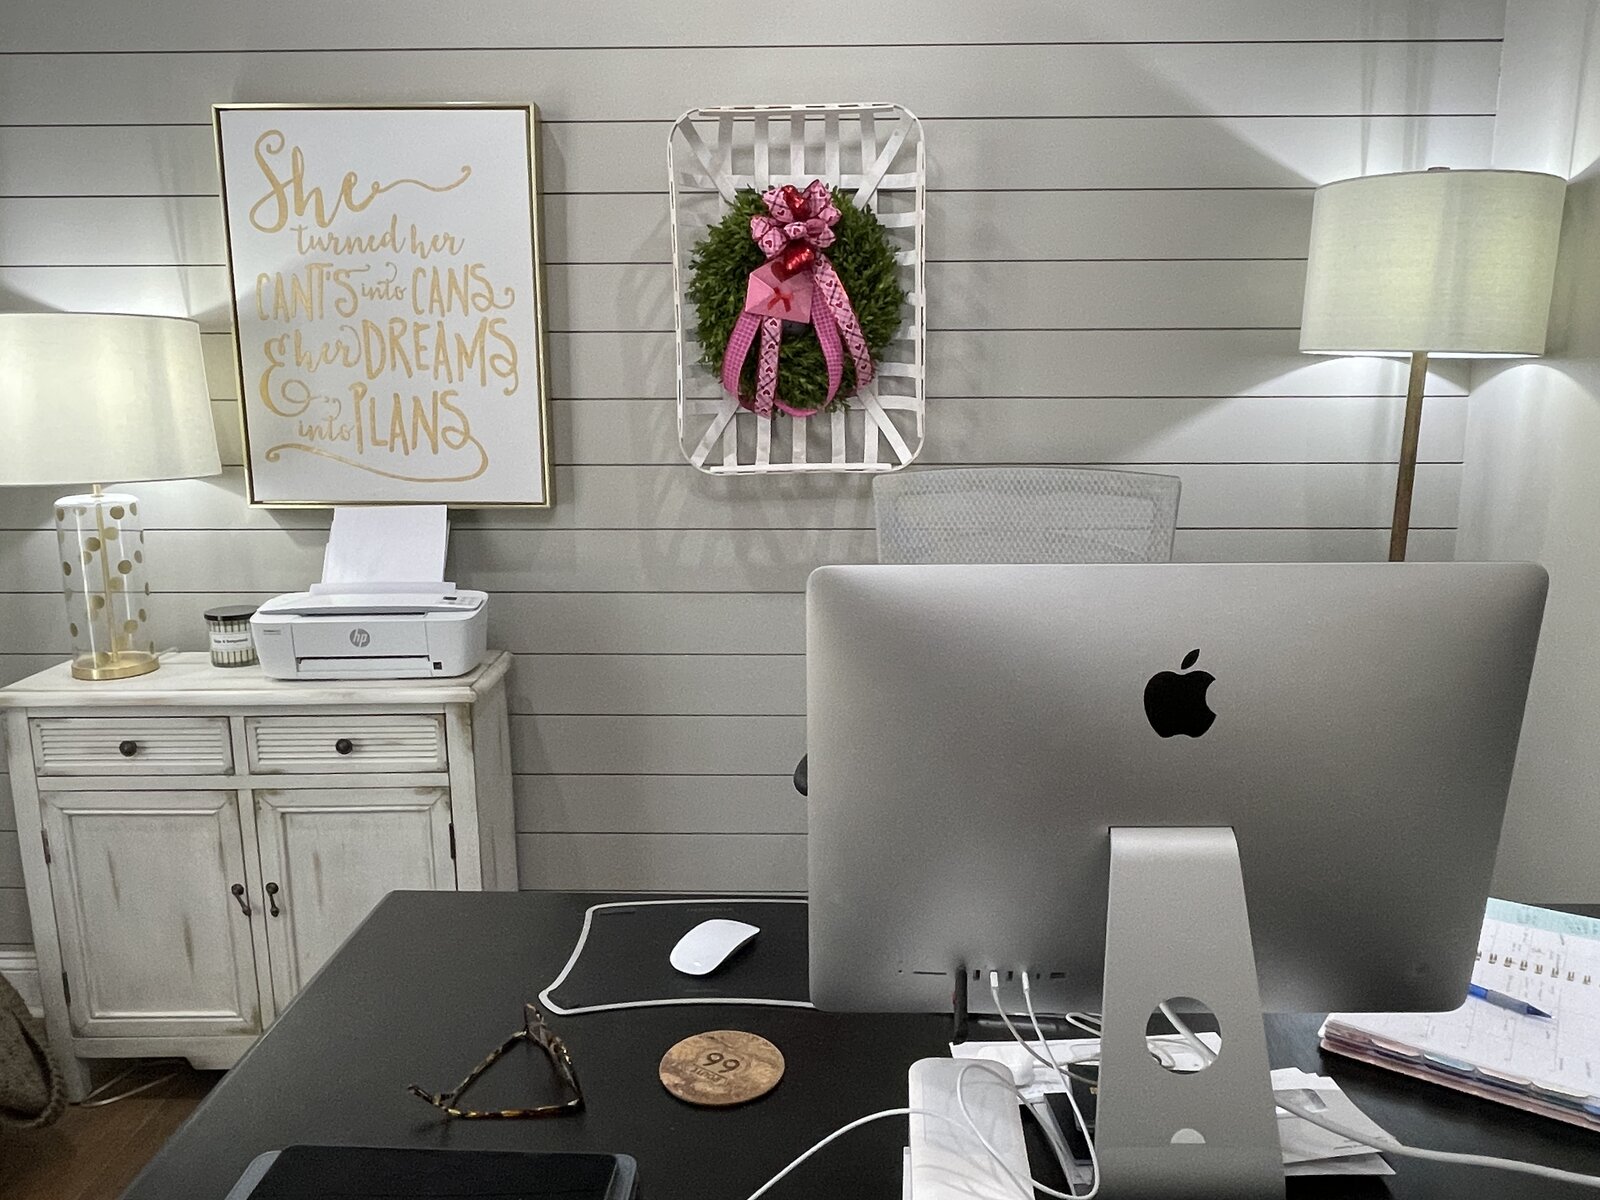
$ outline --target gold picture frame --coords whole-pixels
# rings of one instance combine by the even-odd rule
[[[212,106],[214,143],[220,182],[229,279],[234,367],[239,396],[238,409],[246,473],[248,503],[255,508],[314,508],[348,504],[445,504],[461,508],[550,508],[553,504],[551,444],[549,429],[549,358],[543,240],[540,217],[542,198],[537,106],[531,103],[489,102],[442,102],[434,103],[351,104],[329,103],[231,103]],[[369,464],[352,462],[348,454],[341,455],[317,444],[318,440],[330,441],[341,431],[349,441],[353,431],[348,421],[338,426],[343,400],[324,391],[308,394],[326,406],[337,404],[324,432],[319,420],[316,429],[300,428],[301,444],[275,444],[258,455],[261,438],[251,445],[251,396],[266,396],[265,378],[260,372],[262,348],[252,346],[248,354],[243,335],[252,322],[241,320],[241,295],[259,286],[256,280],[241,284],[241,271],[250,272],[250,262],[241,263],[234,199],[238,197],[230,193],[229,163],[238,168],[238,151],[229,130],[229,114],[256,116],[279,113],[294,115],[278,123],[304,136],[307,126],[296,119],[312,114],[381,113],[408,114],[468,114],[506,111],[522,115],[522,150],[525,154],[528,208],[528,291],[531,313],[499,332],[514,346],[511,370],[516,371],[517,355],[531,348],[537,366],[524,380],[519,372],[516,376],[518,391],[531,390],[537,394],[528,396],[529,411],[537,413],[538,435],[536,441],[527,438],[525,429],[517,431],[528,448],[535,449],[538,462],[526,478],[529,485],[526,496],[484,498],[468,487],[451,487],[481,478],[495,462],[488,447],[478,446],[483,460],[477,475],[466,480],[448,477],[408,478],[401,472],[389,472]],[[308,183],[302,172],[301,146],[276,129],[283,142],[267,144],[277,146],[274,156],[284,154],[292,146],[290,178],[285,180],[275,176],[261,153],[259,122],[242,122],[242,135],[252,143],[252,159],[271,185],[280,218],[286,213],[300,217],[311,211],[319,224],[340,212],[361,212],[391,191],[403,188],[413,195],[440,195],[466,183],[474,167],[471,162],[461,164],[461,176],[453,182],[434,181],[402,173],[389,182],[361,180],[355,172],[324,171],[316,183]],[[287,450],[307,452],[287,456],[294,462],[303,464],[312,459],[332,461],[354,469],[356,473],[344,472],[342,478],[363,481],[366,474],[388,480],[382,485],[373,485],[367,495],[349,485],[318,495],[281,495],[282,483],[264,487],[262,465],[283,462]],[[315,377],[318,388],[341,376],[339,371],[360,372],[364,379],[346,378],[345,385],[353,392],[356,409],[354,436],[362,451],[391,446],[395,429],[404,427],[402,416],[391,416],[391,443],[379,443],[372,414],[366,417],[375,433],[369,441],[363,438],[361,401],[365,394],[350,386],[374,381],[371,357],[357,367],[343,360],[364,355],[370,348],[363,342],[357,345],[344,344],[339,361],[319,363],[306,371],[325,373]],[[405,453],[408,459],[412,448],[426,442],[437,455],[442,440],[451,449],[440,429],[438,409],[440,389],[434,389],[431,426],[417,396],[413,396],[410,416],[415,442],[407,440]],[[285,288],[280,273],[274,291],[288,297],[285,308],[292,311],[300,301],[309,302],[328,281],[312,282],[321,273],[309,267],[334,265],[320,260],[308,262],[307,275]],[[380,235],[342,236],[325,233],[311,235],[315,250],[328,258],[327,244],[337,243],[339,253],[367,252],[361,247],[380,247],[372,253],[382,253],[384,239]],[[447,253],[457,243],[438,240],[451,238],[450,232],[429,234],[425,229],[418,243],[418,226],[410,224],[411,248],[422,255],[417,261],[425,261],[434,253]],[[480,332],[475,341],[464,345],[455,331],[456,364],[485,371],[490,355]],[[496,277],[483,263],[473,263],[475,286],[488,291],[490,303],[494,303],[497,293],[490,281]],[[494,478],[498,488],[521,486],[512,468],[498,469]],[[306,242],[305,226],[280,225],[273,233],[295,233],[298,253]],[[462,413],[451,432],[475,441],[468,414]],[[465,294],[468,288],[454,280],[445,289],[450,299],[447,305]],[[298,348],[295,353],[296,365],[313,362],[330,351],[325,341],[309,359],[301,359]],[[261,201],[247,210],[252,239],[262,230],[253,216]],[[375,299],[362,287],[355,290],[357,311],[363,302]],[[470,150],[472,146],[451,140],[448,144],[452,152]],[[505,167],[502,159],[485,158],[492,172]],[[513,428],[514,413],[499,413],[503,426]],[[353,295],[347,279],[337,286],[345,298]],[[446,327],[442,316],[437,323],[441,345],[445,342]],[[394,394],[392,408],[397,411],[403,406],[399,393]],[[389,249],[398,249],[399,235],[390,239]],[[261,312],[262,296],[256,291],[257,312]],[[521,177],[520,163],[515,163],[519,184]],[[358,336],[368,337],[363,324]],[[386,293],[377,299],[394,299]],[[444,352],[442,361],[449,362],[449,355]],[[309,390],[304,378],[297,381]],[[330,202],[329,182],[334,186]],[[408,380],[412,363],[406,365]],[[271,360],[278,367],[286,364]]]

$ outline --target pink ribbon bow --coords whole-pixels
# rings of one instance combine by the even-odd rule
[[[874,367],[862,330],[840,279],[823,251],[835,242],[834,226],[841,217],[828,187],[821,179],[812,181],[803,192],[790,185],[767,190],[761,197],[768,212],[751,217],[751,236],[769,260],[765,265],[779,281],[808,271],[813,279],[811,318],[827,367],[828,387],[825,403],[834,399],[842,383],[843,347],[847,347],[854,363],[857,388],[867,385],[874,376]],[[778,317],[744,312],[734,327],[724,356],[721,377],[724,388],[742,402],[739,377],[759,330],[760,342],[754,411],[766,417],[775,407],[795,417],[811,416],[811,410],[796,410],[777,397],[779,347],[783,321]]]

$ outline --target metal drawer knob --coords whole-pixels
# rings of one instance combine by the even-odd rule
[[[119,752],[122,756],[130,758],[135,756],[138,752],[139,747],[137,742],[131,739],[126,739],[119,742],[118,748]]]
[[[277,896],[279,892],[279,885],[275,882],[267,882],[265,886],[265,890],[269,899],[270,915],[274,917],[280,916],[281,911],[277,903]]]
[[[245,898],[245,889],[243,885],[239,883],[235,883],[230,887],[230,892],[238,904],[242,912],[247,918],[251,916],[251,909]]]
[[[353,749],[353,744],[351,740],[347,738],[340,738],[335,742],[334,747],[337,754],[344,755],[348,755],[352,753]]]

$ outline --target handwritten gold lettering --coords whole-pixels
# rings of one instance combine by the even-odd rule
[[[298,146],[288,147],[286,137],[279,129],[263,131],[254,144],[254,159],[269,188],[249,210],[248,217],[252,226],[264,233],[275,233],[284,230],[291,219],[309,216],[312,224],[321,229],[328,229],[341,211],[362,212],[379,196],[402,186],[413,186],[437,193],[447,192],[463,184],[471,175],[471,166],[463,165],[457,178],[450,182],[437,184],[409,177],[385,182],[375,181],[365,184],[364,193],[359,175],[353,171],[344,173],[330,203],[321,186],[307,186],[308,175],[303,150]],[[280,174],[280,158],[287,146],[289,153],[289,170],[286,178]]]

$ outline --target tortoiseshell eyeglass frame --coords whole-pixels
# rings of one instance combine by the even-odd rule
[[[413,1084],[406,1090],[454,1118],[469,1119],[519,1119],[566,1115],[578,1112],[584,1107],[584,1097],[566,1045],[546,1024],[542,1015],[531,1003],[524,1006],[524,1027],[509,1037],[466,1076],[456,1088],[443,1094],[430,1093]],[[459,1107],[460,1097],[490,1068],[520,1041],[531,1041],[546,1053],[559,1079],[573,1094],[571,1099],[563,1103],[527,1108],[482,1111]]]

